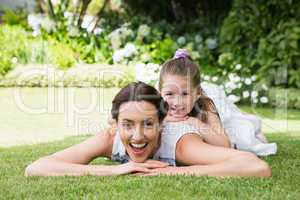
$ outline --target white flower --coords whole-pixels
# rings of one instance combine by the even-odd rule
[[[28,24],[34,31],[39,32],[40,27],[42,23],[43,19],[42,15],[29,14],[27,18],[27,22]]]
[[[237,85],[233,82],[229,81],[231,82],[227,82],[225,85],[225,88],[229,88],[229,89],[233,90],[237,88]]]
[[[240,88],[242,87],[242,83],[238,83],[237,87]]]
[[[95,36],[96,35],[100,35],[103,31],[104,30],[98,27],[96,28],[95,28],[93,32]]]
[[[246,77],[245,82],[246,85],[250,85],[252,82],[253,81],[249,78],[247,78]]]
[[[186,40],[184,36],[182,36],[177,39],[177,43],[181,46],[185,44],[186,42]]]
[[[257,98],[253,98],[252,101],[254,104],[258,103],[258,99]]]
[[[255,81],[256,80],[256,76],[254,74],[251,78],[252,81]]]
[[[203,78],[205,81],[209,81],[210,80],[210,76],[206,75],[205,74]]]
[[[264,96],[260,98],[260,102],[263,103],[268,103],[268,98]]]
[[[88,32],[92,32],[91,31],[95,24],[96,23],[92,21],[94,21],[94,17],[89,15],[85,15],[83,18],[82,25],[81,23],[81,28],[86,29],[87,29]]]
[[[256,98],[258,96],[258,92],[256,91],[252,91],[251,94],[251,98]]]
[[[123,26],[117,29],[116,29],[109,34],[108,37],[109,38],[112,45],[112,48],[115,50],[119,48],[122,44],[123,40],[124,42],[126,38],[130,36],[133,36],[133,32],[132,30],[127,28],[128,25],[124,24]]]
[[[266,84],[262,84],[262,89],[266,91],[267,89],[268,91],[268,88]]]
[[[208,38],[208,40],[207,38],[205,42],[206,44],[208,49],[211,50],[215,49],[217,47],[217,43],[216,39]]]
[[[143,63],[138,63],[137,65],[136,63],[135,70],[136,80],[138,81],[142,81],[146,83],[151,83],[149,82],[154,81],[158,80],[158,73],[159,65],[151,63],[150,63],[146,65]]]
[[[196,35],[195,38],[195,42],[197,43],[201,43],[203,41],[203,37],[202,39],[201,35]]]
[[[250,95],[251,94],[247,91],[243,91],[242,96],[243,94],[243,98],[248,98]]]
[[[230,81],[233,81],[235,77],[235,75],[231,73],[228,75]]]
[[[128,57],[127,58],[132,56],[133,55],[137,53],[136,47],[131,43],[127,43],[124,48],[124,57]]]
[[[13,64],[16,64],[18,61],[17,57],[13,57],[11,61]]]
[[[124,57],[124,50],[122,49],[120,50],[118,50],[114,52],[113,57],[113,61],[114,63],[118,63],[122,61]]]
[[[152,63],[148,63],[147,66],[149,68],[154,72],[157,72],[159,69],[159,65],[157,64]]]
[[[40,33],[40,31],[33,31],[32,34],[33,37],[37,37]]]
[[[64,17],[67,18],[73,17],[73,13],[69,12],[64,12]]]
[[[238,82],[242,79],[238,76],[235,76],[233,79],[234,82]]]
[[[218,77],[217,76],[213,76],[215,77],[212,77],[212,81],[214,82],[218,81]]]
[[[230,88],[226,88],[226,87],[225,85],[225,90],[227,94],[232,92],[232,89]]]
[[[239,70],[243,67],[242,66],[241,64],[237,64],[236,66],[235,64],[235,69],[238,70]]]
[[[137,36],[140,40],[141,39],[150,34],[150,27],[147,25],[145,24],[143,24],[139,26]]]
[[[228,99],[234,103],[240,101],[240,97],[237,96],[233,94],[230,94],[228,97]]]

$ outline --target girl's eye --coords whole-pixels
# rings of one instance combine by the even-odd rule
[[[144,125],[146,128],[152,128],[153,126],[153,122],[145,122]]]
[[[171,96],[173,94],[171,93],[165,93],[165,96]]]
[[[185,96],[189,94],[188,92],[183,92],[182,94]]]

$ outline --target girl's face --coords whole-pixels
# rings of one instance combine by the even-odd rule
[[[172,75],[168,75],[164,77],[164,78],[161,90],[161,94],[164,100],[169,104],[169,108],[168,115],[175,117],[184,117],[188,115],[191,111],[193,108],[195,103],[200,96],[199,88],[193,88],[191,84],[190,83],[191,81],[186,76]]]
[[[148,102],[144,101],[133,101],[124,103],[120,106],[118,118],[118,129],[123,144],[128,154],[132,161],[137,162],[143,162],[152,157],[159,145],[160,134],[159,131],[159,120],[157,110],[155,106]]]

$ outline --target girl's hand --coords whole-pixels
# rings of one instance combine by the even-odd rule
[[[200,130],[202,131],[206,129],[208,129],[208,125],[203,122],[199,119],[195,117],[188,117],[184,122],[196,128],[200,131]]]
[[[153,160],[147,160],[146,162],[142,163],[138,163],[131,161],[127,163],[116,166],[117,170],[116,171],[116,175],[122,175],[134,173],[150,173],[152,168],[153,169],[164,168],[168,166],[169,164],[164,162]]]

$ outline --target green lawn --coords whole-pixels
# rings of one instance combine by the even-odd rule
[[[264,123],[269,140],[278,144],[279,150],[277,155],[265,158],[273,170],[273,177],[269,179],[241,178],[229,178],[223,179],[203,177],[182,177],[178,176],[146,177],[123,176],[117,177],[77,177],[25,178],[23,174],[25,168],[28,164],[42,156],[50,154],[66,147],[84,140],[87,136],[75,136],[67,137],[78,131],[76,123],[71,126],[67,126],[66,116],[73,110],[65,110],[61,112],[48,112],[40,114],[30,114],[25,112],[16,104],[14,96],[14,88],[0,88],[0,189],[1,193],[0,199],[133,199],[245,199],[300,199],[299,183],[300,179],[300,125],[300,110],[291,110],[287,111],[269,108],[255,108],[248,106],[240,106],[243,111],[259,115],[265,119]],[[22,88],[20,91],[24,105],[36,108],[45,106],[50,102],[49,106],[66,105],[64,98],[50,99],[46,97],[49,91],[45,88]],[[100,123],[105,123],[112,99],[119,89],[105,89],[96,92],[99,100],[95,108],[105,108],[102,113],[96,110],[76,116]],[[64,97],[72,94],[77,107],[86,107],[92,102],[89,89],[77,88],[72,93],[70,89],[65,91]],[[101,158],[95,160],[93,164],[106,164],[111,162]],[[21,145],[34,142],[38,144],[32,145]],[[290,131],[285,133],[287,123]],[[59,89],[56,98],[59,93]]]
[[[82,177],[34,177],[26,178],[23,176],[24,170],[27,165],[41,156],[49,154],[66,147],[84,140],[87,136],[76,136],[70,137],[62,141],[28,146],[23,146],[0,149],[0,183],[1,199],[109,199],[216,199],[296,199],[300,199],[299,181],[300,183],[300,137],[291,136],[287,135],[269,134],[268,138],[273,141],[277,142],[279,146],[279,150],[278,154],[274,156],[270,156],[264,159],[271,165],[273,172],[273,176],[269,179],[245,178],[227,178],[223,179],[208,177],[177,176],[143,177],[126,176],[112,177],[94,177],[90,176]],[[108,164],[110,162],[102,158],[96,159],[92,164]]]
[[[300,120],[300,110],[294,109],[273,108],[271,107],[257,107],[246,105],[239,105],[239,108],[246,112],[253,114],[258,115],[261,117],[265,118],[281,120]]]

